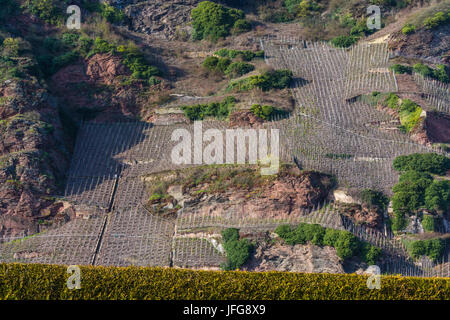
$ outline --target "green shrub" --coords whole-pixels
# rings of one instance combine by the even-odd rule
[[[433,75],[433,69],[424,64],[420,63],[418,63],[413,65],[413,69],[416,73],[420,74],[425,77],[429,77]]]
[[[349,47],[356,43],[358,41],[358,37],[354,36],[350,36],[342,35],[343,36],[338,36],[332,39],[331,40],[331,44],[336,47],[340,47],[345,48]]]
[[[340,233],[335,245],[336,251],[338,256],[343,260],[350,258],[359,254],[360,244],[359,239],[349,232],[345,231],[344,231]]]
[[[424,200],[426,208],[430,210],[441,210],[446,211],[450,204],[450,180],[442,180],[440,181],[435,181],[426,189],[425,194],[425,198]]]
[[[359,256],[368,263],[374,264],[381,254],[381,250],[377,248],[373,248],[370,244],[361,241],[348,231],[343,231],[325,228],[317,224],[312,224],[300,223],[294,231],[289,225],[281,225],[276,228],[275,233],[289,245],[304,244],[307,242],[320,246],[324,245],[334,247],[338,255],[343,261],[354,256]]]
[[[227,67],[224,74],[230,77],[239,77],[250,72],[254,70],[256,68],[251,64],[247,63],[238,61],[239,62],[233,62]]]
[[[361,251],[361,256],[362,260],[370,265],[375,265],[380,257],[381,257],[382,253],[381,249],[371,245],[367,242],[363,242],[360,249]]]
[[[248,91],[254,88],[259,88],[264,91],[268,91],[272,89],[282,89],[288,87],[292,79],[292,71],[288,70],[276,70],[274,71],[268,71],[260,75],[253,76],[237,81],[231,82],[228,87],[228,90]]]
[[[231,31],[233,35],[244,33],[250,31],[252,28],[251,23],[248,21],[244,19],[240,19],[235,22],[232,30]]]
[[[433,216],[431,215],[424,215],[422,220],[422,224],[424,231],[429,232],[434,232],[435,230],[435,220]]]
[[[328,228],[326,228],[325,233],[323,239],[323,244],[327,246],[335,247],[338,239],[341,232],[342,231],[334,229]]]
[[[398,171],[407,171],[411,170],[416,171],[427,172],[440,175],[445,175],[448,170],[450,170],[450,158],[445,156],[434,153],[417,153],[409,155],[396,157],[393,163],[394,168]]]
[[[222,231],[222,236],[223,242],[227,243],[225,242],[235,241],[239,240],[239,230],[235,228],[228,228]]]
[[[105,18],[108,22],[113,23],[120,23],[124,21],[126,16],[125,15],[122,11],[108,4],[104,3],[100,4],[100,12],[101,16]]]
[[[189,106],[182,106],[181,108],[184,112],[187,118],[191,120],[202,120],[207,117],[214,117],[220,119],[228,117],[234,107],[236,100],[234,97],[230,96],[226,98],[221,102],[214,102],[207,104],[201,104]]]
[[[404,35],[406,35],[414,33],[416,30],[416,26],[412,24],[405,24],[407,25],[403,26],[402,30],[401,30]]]
[[[242,10],[227,8],[219,4],[208,1],[199,2],[199,5],[191,11],[192,25],[194,30],[193,36],[194,40],[209,39],[216,42],[220,38],[228,36],[238,20],[243,20],[245,16]],[[242,22],[238,22],[238,27],[244,28],[249,26]],[[236,31],[244,31],[238,29]]]
[[[63,33],[62,36],[61,41],[65,46],[72,47],[76,46],[80,36],[78,33]]]
[[[368,206],[369,207],[374,207],[380,209],[382,212],[386,209],[389,202],[389,199],[381,192],[374,190],[369,189],[365,189],[361,191],[360,195],[362,203]]]
[[[2,54],[6,57],[17,57],[19,54],[20,44],[20,40],[17,38],[8,37],[3,40],[2,50]]]
[[[77,52],[71,51],[59,56],[58,56],[53,59],[53,67],[52,69],[53,73],[66,66],[78,60],[79,56]]]
[[[389,107],[393,109],[397,109],[399,105],[399,98],[396,94],[392,93],[388,93],[390,94],[385,98],[385,102],[387,105]]]
[[[434,14],[434,16],[426,18],[424,21],[424,26],[428,29],[434,29],[440,26],[447,24],[450,20],[450,11],[449,9],[446,13],[441,11]]]
[[[390,69],[394,71],[395,73],[400,74],[406,74],[404,73],[411,74],[412,72],[412,67],[407,66],[398,64],[395,64],[391,66],[390,65]]]
[[[450,81],[448,68],[444,65],[440,64],[441,65],[437,65],[435,69],[433,71],[432,77],[437,80],[442,82],[447,83]]]
[[[405,133],[409,133],[413,129],[419,124],[421,120],[422,108],[418,105],[412,101],[408,99],[404,99],[401,104],[399,108],[399,115],[401,126]]]
[[[441,258],[445,250],[446,242],[445,240],[438,238],[434,239],[412,241],[406,245],[408,252],[412,258],[417,259],[425,255],[429,257],[432,261],[436,261]]]
[[[51,24],[55,24],[62,23],[63,19],[63,13],[61,9],[56,6],[53,0],[28,0],[26,5],[32,14],[38,17],[47,23]]]
[[[248,239],[239,240],[239,229],[229,228],[231,229],[225,229],[222,233],[222,237],[224,242],[223,246],[226,252],[227,259],[227,263],[221,266],[225,270],[234,270],[239,268],[244,265],[250,256],[253,246]]]

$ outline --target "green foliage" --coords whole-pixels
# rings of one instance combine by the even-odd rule
[[[101,16],[105,18],[108,22],[113,23],[120,23],[124,21],[126,16],[125,15],[122,11],[108,4],[104,3],[100,4],[100,12]]]
[[[338,36],[332,39],[331,40],[331,44],[336,47],[340,47],[345,48],[349,47],[354,44],[358,41],[358,37],[350,35],[351,36],[343,35],[342,36]]]
[[[223,242],[227,243],[225,242],[235,241],[239,240],[239,230],[235,228],[228,228],[222,231],[222,236]]]
[[[433,153],[427,153],[425,154],[413,154],[406,156],[399,156],[394,159],[393,165],[396,170],[402,172],[398,183],[393,188],[392,204],[394,213],[394,217],[392,226],[393,230],[398,231],[406,228],[406,219],[407,215],[416,214],[418,209],[425,207],[431,210],[447,210],[449,204],[450,194],[449,182],[447,180],[439,181],[434,181],[430,173],[444,175],[450,166],[450,159],[444,156]]]
[[[307,17],[315,14],[321,10],[322,8],[317,2],[310,0],[284,0],[284,5],[289,13],[301,18]]]
[[[446,83],[450,82],[449,72],[448,68],[444,65],[440,64],[441,65],[437,65],[435,69],[434,68],[432,77],[437,80],[442,82]]]
[[[229,116],[234,107],[236,100],[234,97],[230,96],[225,98],[222,102],[212,102],[208,104],[200,104],[189,106],[182,106],[181,108],[184,112],[187,118],[191,120],[202,120],[207,117],[214,117],[219,119],[223,119]]]
[[[431,260],[436,261],[442,256],[445,250],[446,241],[437,237],[436,239],[422,240],[412,241],[406,244],[408,252],[412,258],[417,259],[424,255],[428,256]]]
[[[119,45],[116,50],[122,58],[122,63],[130,69],[132,73],[132,77],[136,79],[146,80],[150,82],[152,82],[155,76],[161,76],[161,73],[159,69],[149,64],[140,50],[136,46],[128,45],[129,46]]]
[[[382,211],[386,210],[389,200],[382,192],[374,190],[369,189],[365,189],[361,191],[360,195],[362,203],[368,206],[369,207],[374,207],[379,209]]]
[[[219,38],[223,38],[230,35],[232,29],[239,33],[245,31],[249,28],[248,24],[242,21],[245,17],[244,12],[241,10],[227,8],[219,4],[208,1],[204,1],[191,11],[192,25],[194,29],[193,36],[194,40],[209,39],[216,42]]]
[[[276,113],[276,109],[272,106],[268,105],[264,105],[262,106],[258,104],[254,104],[255,105],[252,105],[250,111],[251,109],[252,113],[261,118],[265,120],[271,119],[270,118],[271,116]]]
[[[430,210],[441,210],[445,211],[448,210],[450,203],[450,180],[441,180],[439,181],[435,181],[426,189],[425,194],[425,198],[424,200],[426,208]]]
[[[448,68],[444,65],[440,64],[435,67],[437,68],[432,68],[426,65],[421,63],[418,63],[413,66],[413,69],[416,73],[420,74],[425,77],[429,77],[445,83],[447,83],[450,81],[449,76],[449,72]]]
[[[422,113],[422,108],[418,105],[412,101],[408,99],[404,99],[401,104],[399,108],[399,115],[401,124],[401,128],[407,133],[416,127],[420,121],[420,117]]]
[[[388,93],[390,94],[385,98],[385,102],[387,105],[389,107],[393,109],[397,109],[399,105],[399,98],[396,94],[392,93]]]
[[[390,65],[390,69],[394,71],[395,73],[400,74],[406,74],[404,73],[411,74],[412,72],[412,67],[407,66],[399,64],[395,64],[391,66]]]
[[[446,157],[446,156],[434,153],[416,153],[410,155],[400,156],[396,157],[393,163],[394,168],[398,171],[402,172],[412,170],[431,173],[441,175],[445,175],[448,170],[450,170],[450,158]]]
[[[70,47],[75,47],[80,37],[81,36],[77,33],[63,33],[62,36],[61,41],[63,45]]]
[[[3,44],[1,48],[2,50],[2,55],[5,57],[17,57],[19,54],[20,44],[20,40],[17,38],[8,37],[3,40]]]
[[[416,26],[412,24],[405,24],[407,25],[403,26],[402,30],[401,30],[404,35],[406,35],[414,33],[416,30]]]
[[[289,225],[281,225],[276,228],[275,233],[289,245],[302,244],[308,242],[320,246],[327,245],[335,248],[338,256],[343,260],[345,260],[355,256],[360,256],[366,263],[374,264],[381,254],[381,250],[372,246],[368,243],[361,241],[348,231],[344,231],[327,228],[325,228],[317,224],[312,224],[300,223],[296,229],[292,229]]]
[[[205,59],[203,63],[203,67],[209,71],[212,71],[224,74],[230,77],[238,77],[250,72],[256,68],[251,64],[247,63],[238,61],[233,63],[229,57],[221,58],[223,57],[218,58],[214,56],[210,56]]]
[[[251,64],[243,62],[237,61],[238,62],[233,62],[229,65],[225,71],[225,74],[230,77],[239,77],[252,71],[256,68]]]
[[[227,57],[231,59],[234,59],[239,57],[243,60],[246,61],[250,61],[256,58],[264,58],[264,51],[254,51],[256,52],[249,50],[237,50],[222,48],[214,53],[214,54],[224,58]]]
[[[431,215],[424,215],[422,221],[422,225],[425,232],[434,232],[436,228],[435,223],[436,225],[434,217]]]
[[[61,9],[56,6],[54,0],[28,0],[25,5],[30,11],[34,15],[38,17],[44,21],[49,24],[57,24],[63,22],[63,13]]]
[[[226,252],[227,259],[227,263],[221,266],[223,270],[235,270],[240,268],[249,258],[253,248],[253,246],[248,239],[239,240],[239,229],[229,228],[231,229],[226,229],[222,232],[223,242],[223,246]]]
[[[276,70],[274,71],[268,71],[260,75],[253,76],[237,81],[231,82],[228,87],[228,90],[248,91],[254,88],[259,88],[264,91],[268,91],[272,89],[282,89],[288,87],[292,79],[292,71],[288,70]]]
[[[240,19],[235,22],[231,31],[231,33],[235,35],[247,32],[251,30],[252,28],[252,26],[250,22],[244,19]]]
[[[360,249],[361,253],[361,257],[363,261],[370,265],[375,265],[382,254],[382,250],[381,249],[371,245],[367,242],[363,242]]]
[[[66,66],[78,60],[79,56],[77,52],[71,51],[56,57],[53,60],[53,64],[52,69],[53,67],[53,73],[65,66]]]
[[[432,76],[433,72],[433,69],[424,64],[420,63],[418,63],[413,65],[413,69],[416,73],[420,74],[425,77],[429,77]]]
[[[448,12],[443,12],[441,11],[434,14],[434,16],[429,17],[424,20],[424,26],[428,29],[434,29],[447,24],[450,22],[450,10],[446,11]]]

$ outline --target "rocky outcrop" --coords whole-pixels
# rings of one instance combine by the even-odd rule
[[[391,35],[389,42],[389,47],[393,52],[394,54],[407,57],[423,59],[433,63],[443,63],[450,64],[450,25],[446,25],[434,30],[428,30],[423,28],[418,30],[414,33],[409,35],[404,35],[399,31]]]
[[[200,191],[208,189],[207,185],[199,186],[191,190],[184,190],[183,197],[176,200],[183,205],[185,211],[194,211],[197,215],[220,216],[225,215],[231,212],[242,212],[246,218],[277,218],[288,217],[292,215],[299,216],[317,206],[327,198],[331,187],[332,187],[331,178],[327,175],[314,172],[305,172],[298,176],[292,175],[284,175],[266,183],[265,185],[254,190],[245,190],[235,189],[220,193],[209,194]]]
[[[236,112],[233,112],[229,117],[229,126],[233,128],[236,127],[236,128],[249,127],[257,127],[262,126],[260,125],[264,123],[264,120],[254,114],[253,112],[249,111],[240,111]]]
[[[357,224],[365,225],[372,228],[381,228],[383,224],[383,214],[376,208],[370,208],[364,205],[356,204],[350,204],[338,203],[337,209],[338,209],[340,213],[348,217]]]
[[[87,59],[66,67],[60,70],[52,76],[50,83],[51,88],[54,94],[61,98],[63,104],[77,116],[86,120],[107,121],[115,121],[122,120],[126,118],[135,118],[141,111],[143,105],[147,102],[141,93],[145,90],[141,84],[123,85],[122,82],[124,77],[128,77],[131,73],[121,62],[120,58],[111,54],[97,54]]]
[[[40,230],[39,224],[50,224],[59,213],[58,206],[50,195],[56,194],[64,179],[64,174],[68,166],[69,153],[66,148],[61,122],[59,116],[58,109],[52,102],[47,91],[33,78],[29,76],[29,80],[8,80],[0,86],[0,146],[0,236],[11,236],[36,233]]]
[[[176,37],[183,37],[183,34],[188,37],[191,29],[188,25],[192,8],[196,7],[201,0],[177,0],[163,1],[165,0],[150,1],[122,0],[124,1],[109,0],[112,5],[123,7],[125,13],[131,20],[130,26],[131,30],[142,33],[151,34],[155,36],[168,39],[172,39]]]
[[[250,271],[283,271],[296,272],[319,273],[345,273],[340,259],[337,255],[335,249],[331,247],[321,247],[310,244],[304,245],[297,245],[293,246],[277,244],[273,245],[262,243],[257,246],[254,255],[242,269]]]

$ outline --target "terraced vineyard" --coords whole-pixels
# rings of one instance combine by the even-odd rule
[[[356,225],[336,211],[332,203],[322,205],[298,215],[264,219],[251,217],[240,206],[232,206],[221,215],[214,215],[188,207],[179,210],[175,217],[164,217],[148,212],[143,205],[150,196],[146,191],[144,177],[152,173],[181,169],[192,165],[175,165],[171,159],[171,151],[177,142],[170,139],[174,129],[184,129],[193,134],[193,125],[183,124],[156,126],[149,123],[132,122],[111,124],[85,123],[80,129],[65,189],[65,199],[89,212],[85,219],[77,219],[37,235],[15,239],[0,239],[0,262],[34,262],[68,264],[163,266],[192,267],[196,268],[211,267],[218,268],[225,258],[220,242],[220,230],[234,226],[248,233],[272,232],[280,224],[316,223],[326,227],[350,231],[358,237],[383,249],[388,258],[382,265],[382,272],[419,276],[434,275],[442,276],[450,274],[448,256],[444,257],[438,270],[429,261],[417,266],[407,256],[405,247],[391,234]],[[291,117],[274,119],[266,128],[280,128],[280,159],[285,162],[295,161],[302,169],[315,170],[335,175],[341,185],[354,189],[371,188],[389,193],[399,178],[391,166],[395,156],[419,152],[436,151],[413,142],[396,130],[381,130],[381,124],[390,124],[390,116],[354,98],[374,91],[389,92],[398,90],[395,77],[388,69],[389,54],[385,44],[363,44],[355,46],[349,50],[332,48],[327,43],[316,43],[284,38],[265,38],[260,41],[266,53],[265,61],[276,69],[292,69],[295,78],[290,89],[296,102],[296,108]],[[426,80],[417,78],[437,108],[448,106],[448,90]],[[204,121],[203,130],[214,128],[224,133],[227,127],[227,122]]]

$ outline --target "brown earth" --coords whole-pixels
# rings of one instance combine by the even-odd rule
[[[278,243],[273,245],[262,243],[257,246],[254,255],[241,270],[247,271],[281,271],[296,272],[319,273],[345,273],[340,259],[337,255],[335,249],[331,247],[321,247],[310,244],[290,246],[288,245],[282,245]]]
[[[358,204],[350,204],[338,203],[337,208],[340,213],[348,217],[357,224],[365,225],[371,228],[381,228],[383,225],[383,214],[375,208],[369,208],[366,206]]]

